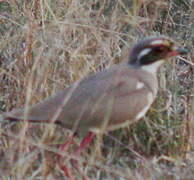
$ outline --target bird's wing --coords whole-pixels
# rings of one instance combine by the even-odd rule
[[[129,67],[124,66],[120,65],[119,67],[118,65],[107,70],[100,72],[81,81],[74,84],[68,88],[63,91],[59,92],[55,95],[31,107],[21,109],[12,111],[4,114],[4,118],[17,120],[18,119],[23,120],[43,122],[53,122],[62,124],[68,128],[72,128],[76,122],[81,127],[82,125],[90,127],[94,125],[96,127],[99,123],[100,118],[102,119],[105,114],[110,103],[114,103],[115,117],[119,116],[120,112],[118,109],[122,109],[121,111],[127,111],[127,106],[132,106],[133,102],[134,104],[139,105],[135,97],[136,95],[140,96],[141,92],[143,92],[142,98],[148,94],[150,89],[145,86],[138,90],[137,83],[141,83],[134,74],[133,70],[130,70]],[[113,99],[113,102],[110,101]]]

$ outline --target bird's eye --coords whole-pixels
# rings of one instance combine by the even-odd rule
[[[162,51],[165,49],[162,47],[157,47],[156,50],[157,51],[161,52]]]
[[[154,51],[158,53],[160,53],[165,52],[166,48],[164,47],[158,47],[154,48]]]

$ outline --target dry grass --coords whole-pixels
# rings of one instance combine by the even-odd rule
[[[90,73],[94,73],[121,61],[126,60],[126,54],[132,43],[142,37],[152,34],[159,33],[169,36],[193,50],[194,40],[194,15],[192,2],[188,0],[117,0],[60,0],[56,1],[42,0],[23,0],[0,1],[0,79],[1,83],[0,90],[0,111],[8,111],[17,107],[21,107],[25,104],[33,104],[39,101]],[[193,66],[176,58],[171,65],[167,64],[160,72],[159,76],[160,88],[159,97],[144,120],[128,128],[105,134],[101,145],[102,156],[96,154],[97,149],[93,145],[80,160],[81,162],[86,160],[87,164],[81,166],[80,172],[72,170],[70,179],[136,179],[141,180],[145,179],[170,180],[174,179],[189,180],[194,179],[193,142],[193,125],[194,101],[193,97],[194,87],[194,73]],[[4,123],[0,130],[2,134],[0,138],[0,179],[44,179],[47,174],[47,179],[66,179],[63,173],[52,158],[54,153],[59,152],[55,144],[62,143],[69,133],[59,127],[49,128],[45,125],[37,125],[23,126]],[[70,154],[60,152],[65,155],[64,162],[71,170],[71,165],[68,160]],[[49,162],[43,159],[45,153],[50,158]],[[186,59],[191,62],[194,57],[187,55]],[[51,136],[54,131],[55,137]]]

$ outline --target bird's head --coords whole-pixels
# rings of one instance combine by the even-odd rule
[[[148,38],[138,42],[132,49],[131,51],[129,64],[134,66],[137,67],[145,66],[144,67],[154,64],[162,64],[163,61],[168,58],[171,57],[178,55],[186,54],[188,52],[186,49],[179,47],[175,44],[175,42],[168,38],[163,36],[159,36],[161,37],[154,37]]]

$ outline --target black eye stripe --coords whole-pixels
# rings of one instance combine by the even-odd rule
[[[159,46],[161,47],[157,47],[153,48],[154,51],[159,52],[164,52],[171,51],[171,48],[169,47],[163,46]]]
[[[165,51],[165,47],[157,47],[152,50],[160,52]]]

